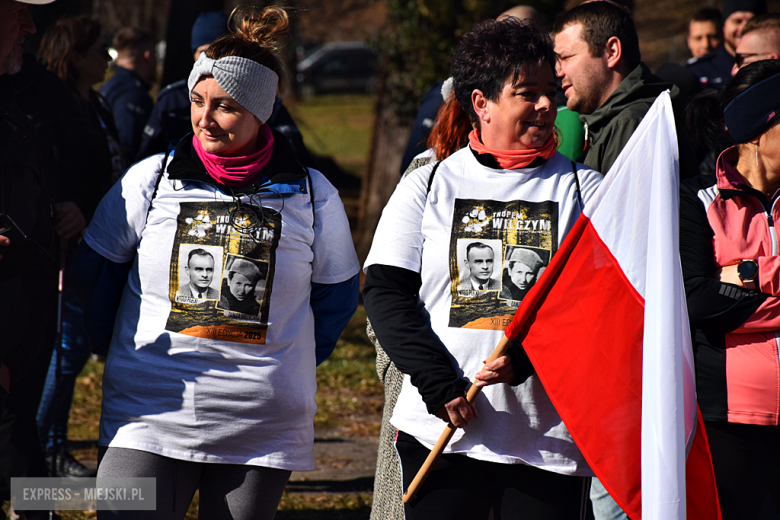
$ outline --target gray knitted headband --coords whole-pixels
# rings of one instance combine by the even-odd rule
[[[237,102],[255,116],[263,123],[267,122],[273,110],[278,82],[278,75],[272,70],[249,59],[233,56],[225,57],[215,60],[207,57],[204,51],[195,63],[188,79],[188,89],[190,93],[202,76],[207,75],[213,76],[221,88]]]

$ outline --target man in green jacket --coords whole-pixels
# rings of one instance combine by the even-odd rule
[[[679,94],[678,88],[657,78],[641,60],[637,31],[627,8],[605,1],[597,1],[580,5],[564,13],[557,19],[553,28],[556,52],[559,56],[558,76],[561,80],[569,109],[578,112],[585,127],[586,154],[583,164],[606,174],[658,95],[666,90],[671,90],[673,101]],[[692,147],[681,131],[682,118],[677,116],[681,178],[698,174],[697,163]]]
[[[557,74],[561,80],[569,109],[578,112],[585,128],[585,165],[606,174],[659,94],[670,89],[674,103],[680,89],[653,75],[641,59],[637,32],[628,9],[608,1],[595,1],[582,4],[562,14],[554,23],[555,50],[559,58]],[[590,495],[596,520],[627,520],[629,519],[595,476],[592,481]],[[682,117],[676,117],[681,177],[698,175],[698,166],[693,149],[681,129]]]

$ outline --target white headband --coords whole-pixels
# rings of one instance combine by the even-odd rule
[[[249,59],[233,56],[225,57],[215,60],[207,57],[204,51],[195,63],[188,79],[188,89],[191,95],[193,89],[201,77],[205,75],[210,75],[214,77],[220,87],[237,102],[255,116],[263,123],[267,122],[273,110],[278,82],[278,75],[272,70]]]

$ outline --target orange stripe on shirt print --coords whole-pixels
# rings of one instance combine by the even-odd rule
[[[222,326],[198,326],[187,328],[178,333],[208,339],[228,341],[240,343],[259,344],[265,344],[267,330],[259,330],[252,328],[228,326],[220,325]]]

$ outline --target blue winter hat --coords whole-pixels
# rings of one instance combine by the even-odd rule
[[[205,44],[209,44],[221,36],[228,32],[228,16],[220,11],[208,11],[200,14],[193,25],[191,35],[191,52],[194,54],[197,48]]]
[[[745,143],[757,137],[767,130],[780,116],[780,99],[777,95],[780,90],[780,74],[776,74],[748,88],[733,99],[724,110],[724,119],[729,133],[736,143]]]

